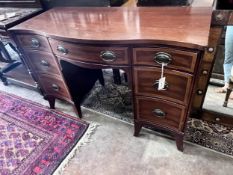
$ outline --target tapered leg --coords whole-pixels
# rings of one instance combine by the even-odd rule
[[[140,132],[142,127],[142,123],[138,122],[135,122],[134,125],[134,136],[138,137],[136,136],[138,136]]]
[[[75,103],[74,109],[76,113],[77,113],[79,118],[82,118],[82,114],[81,107],[80,103]]]
[[[12,62],[12,59],[10,55],[6,49],[4,44],[0,41],[0,50],[4,56],[5,60],[3,61],[10,63]]]
[[[225,101],[224,102],[223,107],[227,107],[229,97],[232,91],[232,89],[231,88],[227,88],[227,92],[225,97]]]
[[[0,69],[0,78],[3,83],[3,84],[7,86],[8,84],[8,83],[7,79],[6,79]]]
[[[46,100],[48,100],[50,107],[50,109],[55,109],[55,98],[53,97],[46,97]]]
[[[183,142],[184,134],[177,134],[175,137],[177,149],[182,152],[183,152]]]
[[[118,85],[122,84],[121,83],[120,69],[119,71],[119,69],[113,69],[113,75],[114,83]]]
[[[128,82],[128,78],[126,73],[124,73],[124,76],[125,82]]]
[[[99,73],[99,78],[98,78],[101,85],[104,86],[105,86],[105,82],[103,74],[103,71],[101,69]]]

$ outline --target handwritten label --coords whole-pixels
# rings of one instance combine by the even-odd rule
[[[159,79],[158,91],[159,90],[164,90],[165,86],[165,81],[166,77],[163,77]]]

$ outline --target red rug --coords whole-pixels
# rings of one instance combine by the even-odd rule
[[[89,124],[76,118],[70,116],[47,108],[24,99],[15,96],[0,92],[0,175],[51,175],[80,140],[88,128]]]

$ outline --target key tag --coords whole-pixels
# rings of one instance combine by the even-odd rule
[[[166,77],[164,77],[164,68],[167,64],[166,63],[162,63],[162,67],[161,70],[162,68],[161,73],[161,78],[159,80],[158,90],[166,90],[164,89],[165,87],[165,83]]]

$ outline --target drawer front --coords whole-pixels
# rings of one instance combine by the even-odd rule
[[[50,43],[53,51],[56,55],[68,58],[79,61],[90,62],[102,64],[124,64],[122,65],[130,63],[129,62],[128,55],[128,51],[127,47],[96,47],[92,46],[80,45],[72,43],[64,42],[56,40],[50,39]]]
[[[32,51],[30,52],[25,52],[28,57],[25,58],[28,60],[28,61],[34,72],[56,75],[60,75],[60,72],[56,61],[53,55],[49,53],[44,52]]]
[[[172,128],[173,129],[177,130],[181,130],[183,129],[183,125],[185,121],[185,116],[186,110],[185,112],[185,107],[181,105],[178,105],[175,103],[170,102],[159,99],[153,98],[145,98],[137,97],[136,100],[137,115],[137,119],[140,120],[164,127]]]
[[[169,59],[168,67],[181,70],[190,72],[194,72],[195,66],[197,59],[197,54],[196,52],[192,52],[179,50],[168,48],[134,48],[133,51],[133,64],[139,65],[160,66],[161,61],[165,60],[166,61]]]
[[[158,90],[158,81],[161,77],[161,68],[151,67],[135,67],[134,70],[135,92],[138,95],[144,95],[154,97],[159,97],[186,105],[188,101],[191,89],[192,81],[192,75],[186,73],[178,72],[180,71],[169,70],[165,68],[164,75],[166,78],[166,85],[165,90]]]
[[[39,50],[44,51],[51,52],[51,50],[48,42],[46,37],[45,37],[38,35],[34,35],[26,34],[28,35],[24,34],[26,35],[18,35],[16,36],[18,41],[19,41],[20,46],[25,50]]]
[[[58,78],[54,76],[43,75],[39,75],[39,82],[46,94],[47,95],[51,95],[55,97],[67,100],[67,99],[70,100],[71,98],[65,84],[64,85],[63,80]]]

